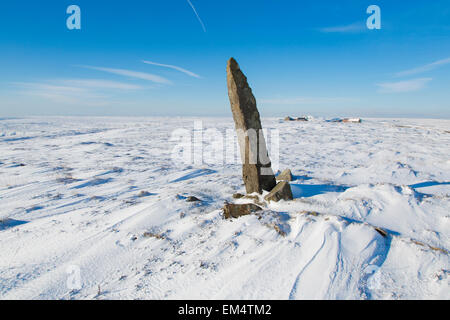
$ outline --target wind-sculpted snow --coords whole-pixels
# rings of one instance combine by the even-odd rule
[[[295,177],[291,183],[295,201],[265,204],[262,212],[230,221],[223,219],[221,209],[226,201],[244,203],[252,200],[233,200],[232,195],[237,192],[244,193],[240,163],[187,164],[173,161],[172,152],[176,142],[171,140],[172,132],[181,128],[193,131],[195,118],[20,118],[0,120],[0,299],[7,299],[383,299],[449,299],[450,203],[450,120],[399,120],[371,119],[358,124],[335,123],[318,120],[303,122],[285,122],[274,119],[263,119],[263,128],[280,130],[280,169],[290,168]],[[202,126],[223,132],[233,127],[232,119],[204,118]],[[188,196],[194,196],[202,201],[187,202]],[[72,280],[74,275],[79,277],[79,287]]]

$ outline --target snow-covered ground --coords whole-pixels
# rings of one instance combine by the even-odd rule
[[[319,120],[308,122],[284,122],[277,119],[264,119],[263,127],[270,130],[278,129],[280,137],[280,169],[290,168],[295,176],[292,186],[295,201],[266,204],[262,216],[251,215],[230,221],[223,219],[221,209],[225,201],[233,202],[232,193],[243,192],[240,164],[186,164],[173,161],[172,154],[176,141],[169,140],[173,131],[179,128],[194,129],[194,119],[184,118],[25,118],[0,120],[0,299],[366,299],[450,299],[450,120],[369,119],[360,124],[330,123]],[[222,119],[202,119],[204,128],[234,129],[231,117]],[[197,196],[202,202],[186,202],[186,196]],[[374,228],[381,228],[389,234],[385,237]]]

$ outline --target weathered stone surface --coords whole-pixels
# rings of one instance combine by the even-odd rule
[[[248,195],[244,195],[240,193],[233,194],[233,196],[234,199],[251,200],[256,204],[260,206],[265,206],[265,203],[261,201],[259,196],[255,194]]]
[[[138,195],[138,197],[146,197],[152,195],[152,194],[146,191],[142,190]]]
[[[343,119],[342,122],[347,123],[360,123],[363,121],[359,118],[345,118],[347,119]]]
[[[227,81],[229,98],[237,132],[243,165],[243,178],[247,193],[250,194],[256,192],[261,194],[263,190],[270,191],[275,187],[276,182],[268,155],[266,144],[262,129],[259,112],[258,112],[255,98],[245,76],[240,69],[238,63],[232,58],[228,61],[227,70]]]
[[[194,196],[188,196],[186,199],[187,202],[201,202],[201,200]]]
[[[267,195],[266,195],[264,199],[269,202],[272,201],[277,202],[281,200],[293,200],[293,197],[291,189],[289,182],[285,181],[283,181],[278,183],[274,189]]]
[[[255,201],[259,201],[259,199],[258,195],[247,195],[242,199],[246,199]]]
[[[375,227],[375,230],[384,237],[387,237],[388,235],[388,234],[384,229],[377,227]]]
[[[249,215],[255,212],[262,211],[262,208],[254,204],[226,204],[223,209],[225,219],[238,218],[242,216]]]
[[[279,181],[292,181],[293,179],[292,174],[290,169],[286,169],[276,177],[276,180]]]
[[[315,211],[302,211],[299,213],[307,216],[312,216],[317,217],[321,214]]]
[[[284,121],[309,121],[308,117],[305,116],[301,117],[293,118],[289,116],[288,116],[284,118]]]

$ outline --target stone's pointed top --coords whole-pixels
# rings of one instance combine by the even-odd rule
[[[236,60],[234,58],[230,58],[228,61],[227,66],[227,82],[232,82],[237,87],[244,90],[248,90],[251,92],[247,95],[251,96],[251,99],[254,99],[254,97],[247,81],[247,77],[245,76]],[[256,106],[256,100],[255,102],[255,108]]]
[[[279,181],[292,181],[293,179],[293,177],[290,169],[287,169],[285,170],[277,176],[276,175],[276,180]]]
[[[232,57],[228,60],[228,67],[232,69],[239,69],[239,65],[236,60]]]

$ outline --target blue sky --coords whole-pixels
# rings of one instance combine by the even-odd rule
[[[373,116],[450,118],[450,4],[449,0],[415,1],[394,0],[348,1],[229,0],[225,1],[199,0],[130,0],[126,1],[82,0],[3,1],[0,13],[0,116],[61,115],[230,116],[226,84],[226,63],[229,57],[235,57],[248,77],[263,116],[275,116],[312,114],[319,116]],[[73,3],[81,8],[81,30],[68,30],[66,26],[66,8]],[[381,8],[382,30],[366,29],[367,6],[377,4]]]

